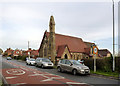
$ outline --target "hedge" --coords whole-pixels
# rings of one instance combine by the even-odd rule
[[[96,69],[99,70],[106,72],[111,72],[112,70],[113,61],[112,57],[105,57],[107,58],[97,59],[96,60]],[[90,68],[92,70],[94,70],[94,59],[92,58],[90,59],[82,59],[84,60],[84,64]],[[120,57],[116,57],[115,60],[115,70],[119,72],[120,72]]]
[[[26,61],[26,57],[28,56],[14,56],[13,58],[17,60],[21,60]]]

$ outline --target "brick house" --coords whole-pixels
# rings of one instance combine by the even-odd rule
[[[6,48],[8,49],[4,52],[4,55],[10,56],[13,55],[13,51],[15,51],[10,48]]]
[[[12,55],[15,56],[22,56],[22,50],[16,49],[14,50]]]
[[[98,49],[99,57],[111,57],[112,54],[111,53],[108,49],[100,49],[99,51]]]
[[[30,57],[31,57],[35,58],[39,56],[38,50],[34,50],[33,48],[33,51],[30,47],[29,49],[25,51],[26,50],[24,50],[22,55],[29,56],[29,52],[30,53]]]

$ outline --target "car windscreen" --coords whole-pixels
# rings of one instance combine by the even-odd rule
[[[83,66],[84,65],[79,62],[80,61],[73,60],[69,60],[75,65],[79,65]]]
[[[30,61],[35,61],[35,59],[30,59]]]
[[[43,62],[52,62],[48,59],[42,59]]]

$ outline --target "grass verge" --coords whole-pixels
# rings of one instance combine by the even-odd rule
[[[91,69],[91,74],[96,74],[105,76],[118,78],[119,77],[119,73],[117,72],[107,72],[99,71],[99,70],[95,72],[92,70]]]

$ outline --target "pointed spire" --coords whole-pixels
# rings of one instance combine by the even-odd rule
[[[49,25],[55,25],[54,17],[52,16],[50,17],[50,21]]]

